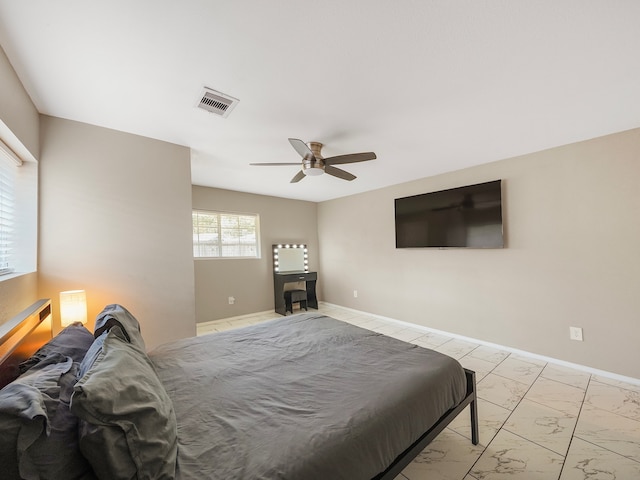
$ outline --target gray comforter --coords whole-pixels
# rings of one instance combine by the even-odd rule
[[[240,329],[177,341],[158,348],[149,355],[174,405],[178,423],[178,479],[230,479],[345,480],[369,479],[385,469],[389,464],[448,410],[463,399],[466,389],[464,370],[457,361],[445,355],[391,338],[318,314],[300,314]]]

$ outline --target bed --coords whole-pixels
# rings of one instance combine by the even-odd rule
[[[79,325],[68,327],[26,359],[21,352],[22,372],[15,371],[15,354],[4,351],[0,371],[22,373],[0,392],[0,421],[10,432],[0,432],[0,478],[56,478],[54,472],[65,472],[65,478],[279,479],[394,479],[464,408],[470,406],[472,443],[478,444],[475,375],[450,357],[315,313],[294,315],[235,330],[175,341],[147,352],[137,320],[121,305],[110,305],[97,317],[95,333]],[[25,395],[29,400],[17,408],[5,399]],[[35,412],[33,407],[38,388],[46,393]],[[30,334],[21,329],[17,344],[28,342]],[[4,344],[18,334],[1,337]],[[19,428],[13,417],[20,417]]]

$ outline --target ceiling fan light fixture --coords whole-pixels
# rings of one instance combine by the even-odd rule
[[[309,166],[311,167],[306,167],[303,169],[303,173],[308,176],[318,176],[323,174],[324,170],[319,166]]]

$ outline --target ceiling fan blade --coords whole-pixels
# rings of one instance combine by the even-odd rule
[[[286,162],[284,163],[251,163],[248,165],[255,166],[277,166],[300,165],[300,162]]]
[[[305,175],[303,170],[301,170],[291,179],[290,183],[296,183],[303,179],[306,175]]]
[[[315,160],[315,156],[309,147],[302,140],[291,138],[287,139],[293,147],[299,154],[303,159],[311,159]]]
[[[324,171],[328,174],[345,180],[350,181],[355,180],[356,176],[350,173],[338,168],[327,165],[325,165]]]
[[[362,153],[348,154],[335,156],[324,159],[325,165],[333,165],[353,163],[365,161],[372,160],[377,158],[375,152],[364,152]]]

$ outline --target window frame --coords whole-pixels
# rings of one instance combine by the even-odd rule
[[[239,212],[235,212],[216,210],[209,210],[193,208],[192,213],[193,254],[194,260],[226,260],[230,259],[241,260],[250,260],[261,259],[260,220],[260,215],[256,213]],[[224,243],[222,237],[223,233],[222,222],[223,217],[228,217],[235,218],[239,221],[241,217],[251,217],[254,221],[254,225],[255,243],[250,243],[245,245],[255,249],[255,255],[223,255],[224,246],[229,246],[230,244]],[[202,248],[202,242],[196,242],[196,235],[201,235],[196,230],[196,222],[195,224],[196,215],[217,216],[218,220],[217,239],[214,243],[214,247],[219,249],[220,254],[216,256],[200,255],[196,255],[197,249]],[[236,247],[242,247],[244,244],[237,243]]]

